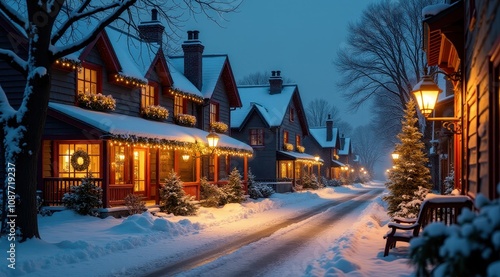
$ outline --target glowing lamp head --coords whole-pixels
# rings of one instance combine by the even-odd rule
[[[219,140],[219,136],[212,130],[207,136],[206,139],[207,137],[209,147],[213,149],[214,148],[217,146]]]
[[[436,102],[439,94],[442,91],[429,75],[424,75],[421,81],[415,85],[412,91],[416,99],[419,108],[422,114],[427,118],[431,114],[435,107]]]

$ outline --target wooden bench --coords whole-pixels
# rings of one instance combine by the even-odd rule
[[[393,218],[394,222],[389,222],[388,227],[392,229],[384,236],[386,243],[384,253],[384,257],[388,255],[389,249],[396,247],[396,241],[410,242],[411,239],[418,236],[421,229],[425,228],[425,226],[433,222],[441,222],[447,225],[453,224],[457,222],[457,219],[463,208],[467,207],[471,209],[473,208],[473,202],[469,197],[465,196],[431,196],[423,201],[421,205],[418,217],[413,219],[397,218],[399,217]]]

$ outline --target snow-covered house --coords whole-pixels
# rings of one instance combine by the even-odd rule
[[[46,205],[60,205],[63,194],[73,185],[78,185],[83,177],[91,173],[103,190],[103,202],[105,207],[120,205],[127,194],[132,193],[140,195],[146,199],[158,201],[158,190],[162,181],[173,169],[180,177],[187,193],[199,198],[200,178],[209,174],[210,170],[219,172],[211,175],[211,180],[217,183],[229,170],[228,164],[235,163],[246,179],[247,158],[254,152],[250,146],[220,132],[218,146],[214,150],[207,148],[207,137],[210,130],[205,123],[204,115],[210,101],[190,79],[175,68],[162,51],[162,37],[163,27],[153,11],[152,20],[141,24],[138,36],[131,35],[111,26],[106,28],[97,39],[80,51],[59,61],[54,66],[50,99],[42,143],[38,176],[38,186]],[[209,81],[218,85],[211,88],[219,98],[219,120],[229,126],[229,108],[239,106],[238,95],[226,56],[225,66],[221,66],[221,75],[213,74]],[[0,79],[12,105],[16,108],[16,94],[20,100],[24,78],[12,70],[2,71]],[[23,51],[23,33],[14,28],[0,16],[1,25],[0,34],[2,46],[8,48],[17,47],[16,51]],[[17,38],[18,44],[11,44],[9,38]],[[217,167],[219,161],[224,161],[224,166]]]
[[[314,166],[322,164],[322,160],[317,160],[313,154],[303,144],[303,138],[310,134],[298,88],[296,84],[284,85],[280,71],[273,71],[269,81],[269,85],[239,86],[242,107],[231,111],[231,122],[232,136],[249,144],[254,149],[254,155],[249,161],[249,166],[257,180],[275,181],[286,180],[294,182],[299,181],[304,173],[311,173]]]
[[[339,133],[339,129],[334,127],[334,123],[329,114],[325,127],[314,127],[309,129],[310,135],[304,139],[304,144],[310,153],[316,153],[313,155],[317,155],[325,162],[319,175],[331,179],[340,179],[343,170],[346,171],[346,165],[339,160],[339,151],[341,146]]]
[[[500,88],[499,84],[500,74],[500,9],[497,1],[480,1],[448,0],[445,4],[428,6],[422,11],[425,18],[423,22],[423,48],[426,53],[428,66],[436,66],[447,75],[457,77],[454,81],[453,114],[440,113],[436,116],[452,116],[459,120],[454,122],[454,132],[449,140],[453,145],[453,149],[444,148],[443,154],[453,153],[447,156],[449,164],[454,167],[455,179],[455,188],[474,199],[480,192],[491,199],[498,198],[499,194],[496,187],[500,182],[500,171],[498,170],[500,162]]]
[[[351,173],[347,173],[351,175],[354,171],[358,170],[358,164],[355,156],[353,153],[352,149],[351,138],[349,138],[345,137],[343,133],[341,136],[340,134],[340,146],[338,152],[339,157],[339,161],[347,167],[346,169]]]

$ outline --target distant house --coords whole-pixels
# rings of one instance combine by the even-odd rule
[[[70,186],[78,185],[83,177],[91,173],[103,190],[103,202],[105,207],[123,205],[125,196],[131,193],[137,194],[150,201],[158,201],[158,189],[169,172],[175,171],[183,182],[185,191],[198,198],[200,191],[200,178],[209,175],[212,182],[219,183],[229,172],[229,164],[236,164],[246,179],[247,158],[252,155],[253,150],[250,146],[223,133],[218,134],[219,141],[215,150],[206,146],[210,120],[230,125],[230,108],[241,106],[227,56],[211,64],[214,71],[206,70],[202,76],[208,78],[204,86],[187,73],[192,71],[191,66],[198,66],[189,60],[185,73],[176,69],[177,60],[169,61],[162,51],[162,26],[153,12],[152,20],[141,24],[138,36],[128,34],[111,26],[106,28],[96,40],[80,51],[57,62],[54,66],[49,107],[42,143],[38,176],[38,188],[41,192],[45,205],[60,205],[63,194],[69,191]],[[23,91],[23,78],[11,69],[3,71],[0,79],[12,104],[16,107]],[[0,15],[0,37],[5,38],[17,31],[16,38],[24,37]],[[5,39],[0,41],[8,49],[10,44]],[[214,112],[211,103],[215,103],[217,108]],[[9,68],[4,64],[0,64],[1,68]],[[188,53],[186,59],[194,58]]]
[[[254,155],[249,161],[249,166],[258,180],[274,181],[283,180],[299,181],[302,175],[311,173],[314,165],[320,165],[323,161],[316,160],[314,154],[304,147],[303,141],[305,137],[309,135],[309,131],[302,103],[297,85],[284,85],[280,71],[273,71],[269,81],[269,85],[243,86],[238,87],[242,103],[242,107],[231,111],[231,133],[233,137],[249,144],[254,149]]]
[[[319,175],[327,178],[328,179],[340,179],[342,172],[347,170],[346,164],[345,164],[340,161],[339,150],[341,150],[341,142],[339,134],[339,128],[333,128],[334,124],[329,114],[325,127],[314,127],[309,129],[310,135],[304,139],[304,143],[310,153],[316,153],[313,155],[318,155],[324,162]]]

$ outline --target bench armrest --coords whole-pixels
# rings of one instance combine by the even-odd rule
[[[419,227],[421,226],[417,223],[411,224],[410,225],[406,224],[403,224],[391,222],[388,224],[389,229],[390,228],[404,230],[412,230]]]
[[[404,223],[411,224],[416,223],[417,219],[415,218],[406,218],[398,217],[394,217],[393,220],[394,222],[399,223]]]

